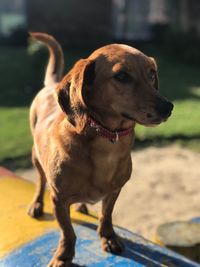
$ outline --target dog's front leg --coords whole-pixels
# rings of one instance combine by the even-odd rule
[[[54,212],[58,222],[61,229],[61,236],[58,247],[53,257],[48,266],[49,267],[66,267],[71,266],[71,263],[75,253],[75,247],[76,237],[71,223],[70,216],[70,205],[63,201],[62,201],[55,197],[52,198],[53,202]]]
[[[115,253],[120,253],[124,250],[124,246],[120,238],[121,237],[118,237],[114,231],[112,223],[112,213],[114,206],[115,203],[117,199],[121,189],[111,193],[104,198],[102,202],[102,208],[99,222],[98,233],[101,239],[101,245],[103,250],[108,252]]]

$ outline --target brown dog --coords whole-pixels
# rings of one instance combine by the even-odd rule
[[[50,58],[45,79],[45,88],[38,93],[32,104],[30,112],[30,122],[34,141],[33,152],[33,162],[38,174],[37,189],[34,199],[28,210],[30,216],[37,217],[43,214],[43,198],[46,180],[49,186],[55,214],[61,230],[61,238],[56,252],[49,265],[50,267],[70,266],[73,257],[76,238],[70,221],[69,208],[72,203],[95,203],[102,200],[102,209],[98,231],[103,249],[110,252],[117,253],[122,251],[123,245],[119,237],[115,234],[112,224],[112,211],[121,189],[131,176],[132,166],[130,154],[134,137],[134,128],[136,123],[148,126],[156,125],[167,120],[171,113],[173,105],[160,95],[158,90],[157,69],[155,60],[146,56],[136,49],[126,45],[116,44],[108,45],[97,50],[86,59],[80,59],[61,81],[63,70],[63,57],[62,50],[54,38],[46,34],[38,33],[31,33],[32,37],[46,44],[50,52]]]

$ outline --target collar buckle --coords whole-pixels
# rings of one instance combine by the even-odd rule
[[[112,138],[111,141],[113,143],[115,143],[119,141],[119,136],[118,132],[115,132],[115,138]]]

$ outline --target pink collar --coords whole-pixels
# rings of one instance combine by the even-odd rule
[[[88,119],[88,124],[91,128],[95,129],[95,130],[99,136],[109,139],[112,143],[114,143],[118,142],[120,138],[129,135],[132,131],[133,133],[133,127],[129,128],[125,130],[111,131],[102,126],[102,125],[92,118],[90,116]]]

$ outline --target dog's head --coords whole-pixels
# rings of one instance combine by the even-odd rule
[[[68,74],[64,78],[58,87],[58,99],[62,108],[68,115],[72,123],[76,112],[83,112],[88,109],[94,112],[107,112],[120,119],[134,121],[147,126],[155,125],[167,120],[174,106],[162,96],[160,94],[158,88],[157,66],[154,59],[145,55],[136,49],[126,45],[113,44],[101,48],[97,50],[86,59],[79,60]]]

